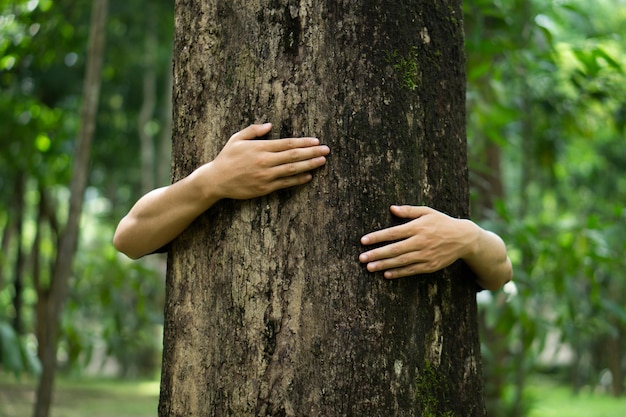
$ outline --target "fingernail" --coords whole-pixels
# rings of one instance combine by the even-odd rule
[[[366,236],[365,236],[361,238],[361,243],[365,245],[369,244],[370,240],[370,238]]]
[[[367,262],[367,255],[363,254],[362,253],[359,257],[359,261],[363,263]]]

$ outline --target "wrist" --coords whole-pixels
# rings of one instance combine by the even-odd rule
[[[461,230],[463,230],[464,242],[464,249],[461,258],[466,261],[470,261],[477,256],[476,255],[480,253],[481,249],[481,235],[483,231],[477,224],[472,221],[468,219],[459,219],[459,221],[462,226]]]
[[[206,208],[210,207],[218,201],[227,197],[226,193],[220,188],[218,178],[220,177],[214,173],[214,167],[212,162],[200,166],[186,178],[190,181],[190,191],[195,199],[199,199]]]

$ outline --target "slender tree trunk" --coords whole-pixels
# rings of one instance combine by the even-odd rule
[[[621,397],[624,392],[624,382],[623,359],[624,333],[624,329],[620,322],[613,320],[613,325],[615,329],[615,334],[612,334],[607,337],[606,350],[606,358],[608,369],[610,370],[612,378],[611,385],[611,392],[614,397]]]
[[[0,290],[4,289],[6,279],[5,276],[5,271],[10,268],[4,266],[9,264],[10,260],[9,249],[10,251],[11,244],[16,234],[17,228],[16,223],[13,216],[9,216],[3,229],[2,236],[2,240],[0,246],[1,253],[0,254]]]
[[[519,207],[517,218],[524,219],[532,212],[532,203],[537,200],[531,196],[530,186],[536,174],[535,152],[536,146],[535,140],[537,136],[534,131],[533,109],[531,93],[527,85],[526,66],[521,63],[518,67],[517,82],[520,88],[520,93],[518,98],[520,102],[522,118],[521,122],[521,139],[520,145],[521,161]],[[516,364],[513,370],[513,379],[514,383],[509,417],[521,417],[525,416],[524,393],[526,387],[529,367],[527,355],[525,349],[518,349],[513,355],[512,359]],[[522,21],[528,22],[521,31],[517,40],[518,49],[525,50],[532,40],[529,26],[534,19],[533,5],[531,0],[523,0],[520,5]],[[519,263],[519,269],[523,271],[529,271],[533,262],[533,255],[528,248],[522,248],[521,259]],[[528,331],[527,326],[521,325],[519,329],[521,340]],[[519,57],[524,56],[520,52]]]
[[[501,150],[499,145],[492,140],[483,137],[479,139],[474,138],[474,143],[478,143],[479,151],[473,150],[475,156],[478,152],[478,169],[474,170],[470,173],[471,183],[471,187],[477,190],[475,200],[473,198],[472,215],[481,218],[488,218],[493,216],[496,201],[504,199],[504,188],[502,183],[501,164]]]
[[[43,290],[42,281],[41,248],[41,243],[46,213],[45,207],[46,205],[44,190],[40,187],[39,192],[40,197],[36,221],[36,231],[32,247],[32,276],[33,286],[37,296],[37,301],[35,305],[35,334],[39,342],[38,347],[37,356],[41,362],[43,355],[44,340],[46,340],[45,326],[43,324],[45,320],[44,315],[45,310],[42,308],[47,300],[47,293]]]
[[[172,114],[172,100],[170,94],[165,94],[161,115],[162,128],[160,138],[159,145],[157,169],[157,185],[161,186],[166,184],[170,176],[171,153]],[[166,78],[164,91],[168,92],[172,91],[173,85],[173,78],[171,70]]]
[[[60,232],[55,210],[53,209],[50,197],[44,188],[40,185],[39,195],[40,195],[39,207],[37,217],[37,231],[33,244],[32,263],[33,285],[37,295],[37,299],[35,309],[35,334],[38,341],[38,348],[37,355],[41,362],[43,357],[44,348],[48,339],[49,330],[46,322],[47,306],[49,301],[50,289],[49,283],[53,272],[53,266],[51,261],[47,257],[43,257],[41,251],[41,242],[45,227],[50,231],[50,239],[57,242],[58,246]]]
[[[143,72],[143,99],[137,122],[138,134],[140,139],[141,149],[142,195],[155,188],[155,165],[156,161],[155,156],[155,150],[154,133],[148,129],[148,124],[153,118],[157,100],[156,81],[156,70],[155,59],[157,52],[156,27],[153,7],[149,2],[146,6],[147,17],[146,22],[145,44]]]
[[[89,156],[96,123],[96,117],[101,81],[101,70],[104,53],[105,33],[108,0],[95,0],[93,4],[88,50],[87,67],[84,85],[80,132],[78,132],[76,152],[74,156],[73,171],[70,187],[70,199],[68,221],[60,237],[56,260],[50,285],[50,292],[45,315],[47,334],[42,351],[42,373],[37,390],[37,395],[34,411],[34,417],[48,417],[52,398],[53,386],[57,363],[56,358],[57,336],[62,308],[78,242],[79,225],[88,175]]]
[[[13,270],[13,289],[14,291],[12,301],[14,311],[13,324],[13,328],[17,334],[21,334],[23,330],[22,326],[23,278],[25,270],[25,261],[26,257],[24,252],[23,243],[25,221],[24,218],[25,207],[26,175],[22,171],[17,179],[14,194],[14,214],[16,218],[17,230],[16,240],[17,244],[15,262]]]
[[[462,9],[459,1],[312,1],[179,1],[176,10],[174,89],[173,181],[181,179],[201,164],[214,158],[231,134],[252,122],[273,121],[276,136],[317,136],[332,149],[326,167],[316,173],[312,184],[250,201],[222,201],[206,213],[175,241],[169,256],[160,416],[484,416],[482,379],[473,278],[462,262],[433,275],[388,281],[366,271],[358,261],[360,235],[395,223],[388,213],[390,203],[428,204],[455,216],[468,216],[468,192],[465,135],[465,89]]]
[[[483,347],[487,352],[488,359],[484,361],[485,389],[485,400],[487,411],[491,417],[508,416],[506,393],[511,372],[511,354],[507,338],[510,329],[505,329],[495,323],[489,323],[488,316],[483,308],[482,315],[479,308],[479,327],[481,331]],[[473,180],[472,187],[477,190],[477,197],[473,199],[472,213],[473,217],[484,219],[495,216],[496,201],[503,201],[505,197],[501,171],[501,150],[498,144],[486,137],[472,137],[472,143],[477,146],[471,148],[474,155],[471,160],[479,160],[478,169],[469,174]],[[493,293],[492,307],[499,311],[506,308],[507,296],[504,292]]]

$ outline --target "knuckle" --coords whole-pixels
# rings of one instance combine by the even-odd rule
[[[291,149],[289,150],[288,150],[286,155],[289,161],[296,161],[300,160],[300,156],[298,150],[299,149]]]
[[[435,272],[441,269],[442,267],[441,263],[439,260],[435,259],[431,259],[427,264],[427,265],[429,272]]]
[[[259,170],[261,171],[257,171],[252,175],[253,181],[262,186],[268,183],[271,179],[271,178],[267,170]]]
[[[298,147],[297,141],[295,139],[291,138],[287,139],[286,140],[286,145],[287,149],[289,149],[293,150],[293,149]]]
[[[264,183],[260,183],[257,187],[257,190],[259,195],[264,195],[268,194],[273,191],[274,191],[271,185],[271,183],[266,182],[262,182]]]
[[[257,154],[256,161],[256,163],[260,166],[264,167],[269,166],[270,162],[270,159],[268,155],[264,153],[259,153],[261,154]]]
[[[285,167],[287,175],[294,175],[299,172],[297,165],[293,163],[288,163],[290,164],[286,164]]]

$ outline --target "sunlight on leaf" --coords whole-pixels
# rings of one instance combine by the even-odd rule
[[[35,144],[36,146],[39,151],[43,153],[47,152],[50,148],[51,144],[51,141],[49,137],[43,133],[41,133],[36,137]]]

